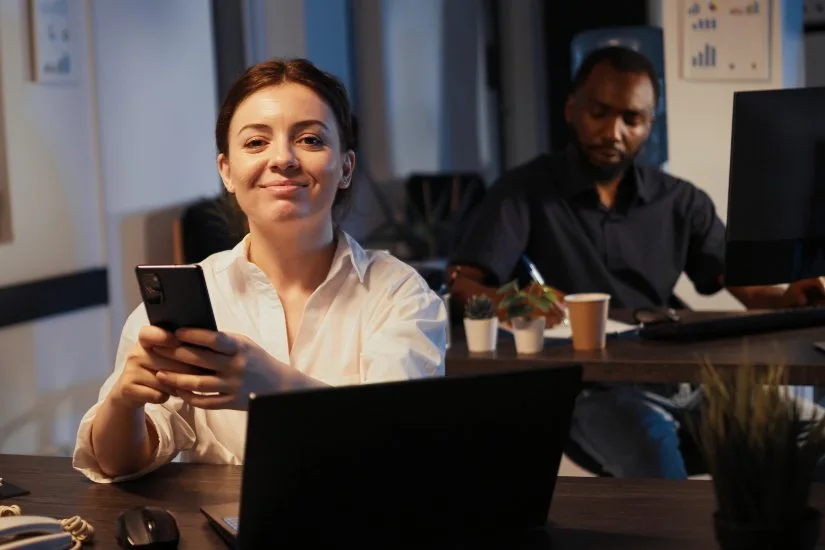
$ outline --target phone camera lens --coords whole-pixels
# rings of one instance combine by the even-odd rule
[[[161,304],[163,301],[163,293],[160,281],[156,274],[150,273],[145,276],[143,282],[144,298],[148,304]]]

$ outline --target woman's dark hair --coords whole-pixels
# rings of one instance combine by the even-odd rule
[[[275,58],[252,66],[239,76],[227,93],[218,114],[215,130],[216,145],[219,153],[229,157],[228,136],[230,123],[238,107],[247,97],[262,89],[287,83],[300,84],[314,91],[331,109],[336,119],[342,148],[346,150],[357,150],[351,105],[345,87],[337,77],[321,70],[306,59],[285,59]],[[335,209],[345,208],[351,199],[353,181],[351,179],[349,188],[337,190],[333,205]],[[233,226],[238,222],[237,202],[231,194],[228,201],[235,204],[235,212],[227,218]],[[240,234],[247,232],[245,226]],[[241,214],[240,218],[245,222],[245,218]]]

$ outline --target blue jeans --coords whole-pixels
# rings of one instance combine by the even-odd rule
[[[582,391],[576,402],[571,423],[571,438],[607,472],[616,477],[638,478],[642,477],[684,479],[690,474],[707,473],[697,444],[691,435],[690,424],[698,427],[700,394],[697,390],[688,395],[675,396],[675,389],[664,385],[628,384]],[[792,397],[803,419],[800,428],[803,432],[813,427],[816,420],[825,415],[825,409],[808,400]],[[825,456],[817,466],[814,477],[818,481],[825,481]]]
[[[691,445],[690,452],[695,456],[699,451],[686,431],[688,422],[698,422],[698,394],[683,403],[672,399],[661,387],[650,385],[619,385],[602,389],[585,390],[576,400],[571,425],[571,438],[606,471],[615,477],[635,478],[644,477],[679,479],[687,479],[688,472],[683,454],[683,445]]]

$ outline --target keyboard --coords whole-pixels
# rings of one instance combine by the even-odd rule
[[[643,325],[639,330],[640,337],[651,340],[676,341],[690,341],[742,336],[766,332],[823,326],[823,339],[825,339],[825,306],[818,305],[799,308],[737,312],[687,312],[680,315],[680,321],[666,322]]]

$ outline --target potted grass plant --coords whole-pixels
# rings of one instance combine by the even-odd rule
[[[820,512],[810,506],[809,500],[816,464],[825,451],[825,419],[805,418],[789,387],[785,368],[781,365],[774,365],[760,371],[748,364],[743,364],[731,374],[722,374],[707,361],[702,368],[703,397],[698,424],[689,426],[700,446],[711,475],[717,508],[713,518],[716,538],[721,550],[772,550],[787,549],[806,550],[815,548],[819,537]]]
[[[465,307],[463,320],[468,348],[469,352],[490,352],[496,349],[498,325],[495,302],[489,297],[483,294],[473,296],[468,300]]]
[[[533,283],[524,288],[519,288],[518,282],[514,280],[499,288],[497,292],[501,297],[498,307],[504,312],[504,318],[511,324],[514,335],[517,354],[534,354],[540,352],[544,346],[544,331],[546,327],[546,319],[545,315],[553,305],[554,297],[552,293],[540,285]]]

